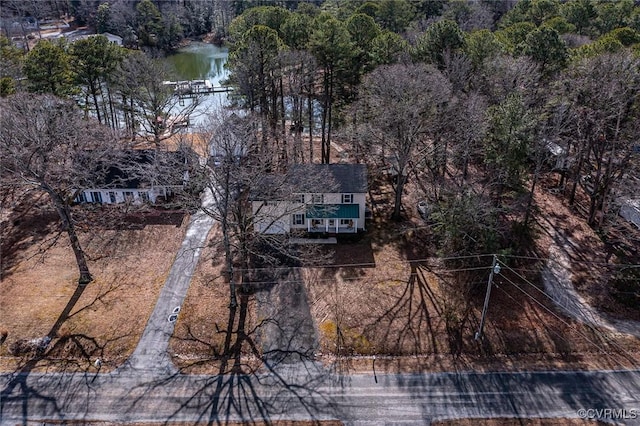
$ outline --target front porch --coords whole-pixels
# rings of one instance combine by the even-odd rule
[[[327,219],[324,224],[319,224],[313,225],[310,218],[307,222],[307,232],[312,233],[333,233],[337,234],[346,233],[358,233],[357,223],[357,219],[354,220],[354,226],[342,226],[338,224],[333,224]]]
[[[306,218],[307,232],[312,233],[330,233],[334,234],[349,233],[357,233],[359,228],[364,229],[364,222],[360,221],[359,216],[359,204],[327,204],[325,205],[313,205],[308,207],[306,213]]]

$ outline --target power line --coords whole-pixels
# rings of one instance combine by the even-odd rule
[[[577,260],[571,259],[571,263],[576,263],[587,264],[596,266],[619,267],[640,267],[640,264],[619,264],[607,262],[598,262],[583,260]],[[542,260],[557,263],[559,262],[554,259],[550,258],[545,258],[530,256],[522,256],[516,255],[500,254],[499,257],[520,259],[537,260]]]
[[[533,296],[508,278],[508,277],[502,274],[502,277],[524,294],[534,301],[538,305],[568,327],[572,328],[586,340],[590,343],[599,348],[605,353],[608,353],[599,344],[593,341],[588,337],[578,330],[574,328],[567,322],[559,316],[554,312],[548,308]],[[595,333],[606,340],[610,344],[618,348],[622,352],[623,352],[630,358],[637,363],[637,359],[631,354],[626,350],[620,346],[616,343],[608,339],[600,333],[598,331],[595,327],[587,323],[583,323],[588,327]]]
[[[360,276],[356,277],[334,277],[320,278],[298,279],[287,280],[261,281],[249,280],[236,284],[245,285],[257,285],[280,284],[314,284],[320,282],[336,282],[338,279],[344,281],[360,281],[364,278]],[[443,273],[462,272],[480,270],[486,270],[489,268],[485,266],[482,267],[451,269],[444,270]],[[392,277],[381,277],[374,272],[373,278],[383,281],[388,281],[392,280],[399,281],[405,281],[405,276],[401,279]],[[417,275],[417,272],[413,272],[408,275]]]
[[[558,305],[556,301],[553,297],[543,290],[541,289],[526,278],[522,276],[517,272],[510,267],[503,264],[504,267],[512,272],[527,284],[528,284],[550,300],[554,305]],[[592,324],[584,322],[592,331],[611,344],[619,348],[621,351],[626,352],[625,350],[614,341],[610,340],[607,336],[602,333]],[[502,276],[508,281],[514,285],[516,285],[505,276]],[[529,296],[532,298],[537,301],[533,296]]]
[[[359,267],[374,267],[377,265],[375,261],[374,262],[354,263],[330,264],[317,265],[299,266],[281,266],[275,267],[271,266],[248,268],[234,268],[235,270],[240,271],[271,270],[271,271],[282,270],[302,269],[307,268],[314,268],[318,269],[323,268]],[[387,260],[384,261],[385,264],[404,264],[448,261],[454,260],[471,259],[473,258],[478,259],[482,257],[490,257],[494,254],[480,254],[476,255],[455,256],[443,257],[436,257],[401,260],[403,259]]]
[[[353,263],[345,263],[299,266],[270,266],[247,268],[233,268],[237,271],[254,271],[265,270],[276,271],[281,270],[337,268],[376,267],[378,263],[374,262]],[[456,260],[490,258],[495,254],[477,254],[477,255],[454,256],[421,258],[415,259],[404,259],[384,260],[384,264],[410,264],[414,263],[443,262]],[[575,260],[571,259],[571,263],[578,263],[596,266],[607,266],[613,268],[640,268],[640,264],[617,264]],[[557,263],[559,262],[551,258],[547,258],[528,256],[521,256],[500,254],[496,254],[500,258],[508,258],[534,260]],[[478,267],[478,269],[489,269],[488,265],[487,267]]]
[[[523,308],[525,308],[524,304],[515,298],[510,294],[503,288],[496,284],[496,288],[499,290],[513,301],[519,305]],[[547,328],[547,330],[548,330],[556,336],[564,340],[567,338],[556,331],[551,328]]]

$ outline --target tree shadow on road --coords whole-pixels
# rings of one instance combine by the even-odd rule
[[[94,299],[72,313],[76,307],[87,286],[79,285],[47,334],[41,338],[28,341],[15,342],[22,346],[22,362],[14,372],[9,374],[5,385],[0,391],[0,419],[7,406],[18,404],[22,405],[22,417],[25,422],[34,415],[39,417],[46,416],[51,419],[64,419],[66,406],[70,402],[86,399],[87,403],[95,393],[94,382],[98,376],[99,368],[89,367],[89,361],[94,358],[101,358],[107,346],[126,336],[117,336],[102,342],[96,337],[80,333],[65,333],[59,336],[59,331],[68,320],[84,310],[89,309],[117,288],[117,284],[99,293]],[[54,367],[55,374],[39,375],[32,385],[30,377],[33,372],[41,370],[47,371],[50,367]],[[30,407],[37,407],[37,412],[30,412]]]
[[[435,375],[406,375],[397,377],[399,386],[409,392],[425,418],[506,418],[523,419],[554,417],[561,421],[562,417],[577,418],[581,410],[598,409],[630,410],[633,403],[625,402],[633,399],[638,391],[637,374],[635,380],[624,381],[616,376],[634,373],[616,372],[545,372],[508,372],[486,373],[461,372],[457,373],[443,373]]]
[[[245,424],[270,424],[274,421],[289,416],[299,415],[316,421],[325,418],[336,418],[337,410],[334,403],[322,393],[321,387],[327,385],[330,376],[303,353],[296,348],[263,351],[264,326],[279,327],[275,318],[266,317],[253,328],[249,328],[247,319],[252,289],[245,289],[238,291],[238,306],[229,308],[226,329],[217,331],[225,336],[221,348],[210,344],[211,356],[218,361],[217,374],[210,376],[188,376],[180,373],[141,385],[131,392],[131,396],[141,391],[130,405],[130,412],[135,412],[138,404],[142,404],[145,396],[160,391],[169,384],[188,380],[190,384],[188,394],[182,403],[167,419],[167,423],[188,417],[190,423],[223,425],[234,422]],[[182,371],[187,371],[195,365],[188,365]],[[288,363],[293,358],[299,359],[297,363]],[[123,402],[130,397],[124,396]],[[264,287],[257,291],[266,291]]]

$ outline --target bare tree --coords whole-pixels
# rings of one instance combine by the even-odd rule
[[[305,102],[310,116],[313,114],[311,105],[316,71],[316,67],[315,60],[312,55],[304,51],[284,51],[280,56],[283,64],[282,77],[284,87],[282,101],[286,98],[291,106],[291,122],[290,133],[293,133],[293,145],[290,150],[292,155],[292,162],[297,163],[304,162],[304,150],[302,144],[302,132],[304,125],[304,120]],[[310,148],[308,158],[309,163],[313,161],[312,131],[313,121],[312,118],[308,123],[309,128]],[[285,126],[285,122],[282,129],[286,131]],[[285,119],[283,110],[282,119]]]
[[[532,103],[531,99],[536,95],[541,77],[538,66],[529,58],[523,56],[515,58],[504,55],[496,58],[488,64],[477,85],[478,90],[487,96],[492,105],[498,104],[506,99],[509,94],[515,91],[519,92],[523,96],[525,103],[530,104]]]
[[[296,192],[303,192],[313,183],[320,184],[330,192],[334,185],[330,176],[320,173],[301,177],[283,170],[275,173],[271,167],[274,161],[259,150],[260,130],[255,116],[240,117],[226,111],[219,111],[202,134],[208,145],[205,155],[206,163],[196,175],[213,199],[211,203],[205,203],[204,211],[220,222],[226,270],[229,283],[231,307],[236,305],[236,286],[256,279],[248,274],[254,266],[271,266],[304,263],[325,258],[316,254],[313,247],[303,249],[291,243],[291,233],[272,233],[263,230],[276,226],[281,220],[288,220],[291,214],[299,211],[300,206],[288,202]],[[257,200],[271,200],[281,202],[279,209],[274,210],[265,202],[253,202]],[[272,152],[272,156],[277,156],[278,152]]]
[[[567,124],[560,134],[560,138],[565,141],[571,150],[570,154],[575,158],[570,203],[574,203],[578,186],[584,190],[589,197],[588,224],[597,227],[603,224],[598,219],[598,213],[606,211],[606,207],[615,183],[619,181],[627,171],[633,154],[633,145],[638,139],[640,128],[638,124],[638,108],[640,101],[640,64],[638,59],[626,53],[611,55],[603,55],[578,62],[572,65],[563,76],[557,87],[560,101],[552,105],[552,111],[562,111],[567,117]]]
[[[453,161],[457,169],[460,173],[459,178],[459,185],[464,185],[468,177],[468,172],[469,166],[473,159],[478,157],[481,151],[481,143],[487,131],[486,113],[487,109],[487,102],[485,98],[477,92],[472,92],[467,95],[462,96],[456,101],[448,111],[446,120],[448,127],[450,133],[444,137],[450,137],[452,141],[452,153]]]
[[[451,86],[447,79],[436,69],[427,65],[402,65],[381,66],[364,79],[360,92],[361,96],[358,106],[362,120],[362,129],[361,133],[364,146],[360,151],[367,153],[374,157],[381,157],[390,165],[396,177],[394,183],[395,197],[393,218],[397,220],[401,218],[402,197],[408,174],[412,166],[412,160],[430,153],[437,164],[437,155],[441,151],[433,134],[436,119],[450,96]]]
[[[127,125],[133,137],[139,132],[151,138],[155,146],[159,147],[162,141],[170,137],[178,131],[177,123],[188,121],[190,116],[199,103],[200,98],[197,94],[193,94],[190,99],[186,101],[177,95],[174,87],[163,82],[170,80],[171,70],[161,61],[153,59],[141,52],[133,52],[122,62],[120,70],[120,77],[118,81],[122,103],[122,108],[125,114]]]
[[[83,249],[77,234],[71,206],[79,190],[89,187],[115,160],[117,153],[114,149],[115,140],[110,130],[96,123],[82,118],[82,113],[73,104],[50,95],[38,95],[18,94],[0,100],[0,148],[1,158],[0,167],[5,185],[24,185],[41,190],[48,194],[60,218],[62,226],[68,235],[76,260],[79,271],[79,284],[87,284],[92,280]]]
[[[234,259],[237,255],[235,240],[236,230],[233,211],[239,209],[236,205],[239,201],[243,188],[243,161],[254,142],[254,136],[250,123],[224,110],[219,110],[216,114],[211,116],[203,135],[207,146],[204,155],[205,160],[203,167],[197,175],[212,198],[214,202],[203,205],[203,211],[220,222],[222,234],[222,242],[225,258],[225,264],[230,293],[230,305],[233,309],[237,305],[236,294],[236,283]]]

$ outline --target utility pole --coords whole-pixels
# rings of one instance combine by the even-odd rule
[[[499,274],[501,269],[498,263],[497,256],[494,254],[490,273],[488,281],[486,294],[480,322],[479,328],[475,335],[475,340],[477,340],[482,336],[485,319],[488,308],[493,280],[494,274]]]

